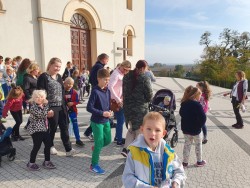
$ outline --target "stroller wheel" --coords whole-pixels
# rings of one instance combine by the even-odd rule
[[[171,140],[171,147],[173,148],[177,145],[178,141],[178,134],[179,133],[175,132],[172,137]]]

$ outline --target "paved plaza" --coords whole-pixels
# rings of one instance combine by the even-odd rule
[[[29,159],[30,152],[32,148],[32,139],[23,128],[27,120],[28,115],[24,115],[24,122],[21,128],[21,135],[27,138],[25,141],[12,142],[17,150],[17,155],[15,161],[9,162],[6,157],[3,157],[2,166],[0,169],[0,188],[31,187],[47,187],[51,188],[56,187],[84,187],[89,188],[93,187],[104,188],[118,188],[122,187],[121,176],[123,171],[125,159],[120,154],[122,148],[113,143],[103,149],[100,158],[100,164],[106,171],[106,175],[96,175],[89,171],[91,156],[91,146],[94,144],[82,135],[89,123],[90,115],[86,110],[87,97],[85,102],[79,106],[79,119],[81,136],[85,144],[85,148],[79,148],[75,146],[75,140],[73,136],[71,140],[74,148],[80,152],[74,157],[66,157],[65,152],[60,139],[60,133],[56,132],[55,145],[59,152],[58,155],[50,157],[52,162],[58,167],[54,170],[48,170],[41,168],[40,171],[33,172],[26,170],[26,165]],[[235,119],[229,97],[223,97],[223,93],[230,90],[214,86],[212,87],[213,94],[210,103],[211,110],[207,113],[208,143],[203,148],[203,157],[207,162],[207,166],[200,168],[195,167],[196,159],[193,146],[191,153],[189,164],[191,165],[185,170],[187,175],[186,188],[216,188],[220,187],[224,188],[235,187],[250,188],[250,122],[249,109],[243,115],[245,125],[244,129],[235,129],[230,126],[235,123]],[[174,78],[157,78],[157,82],[153,84],[154,93],[160,89],[168,88],[172,90],[176,96],[177,106],[175,113],[179,129],[180,129],[180,117],[178,113],[180,105],[180,100],[186,87],[190,85],[196,85],[196,82],[188,80]],[[175,149],[178,156],[182,159],[182,152],[184,140],[182,132],[179,131],[179,141]],[[41,165],[44,159],[42,146],[37,157],[37,164]],[[10,114],[8,115],[6,126],[13,126],[14,122]],[[115,130],[112,128],[112,137],[114,137]],[[126,128],[124,128],[124,137],[126,133]],[[249,102],[245,103],[248,107]]]

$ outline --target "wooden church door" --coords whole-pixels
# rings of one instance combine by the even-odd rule
[[[71,21],[71,46],[72,58],[72,62],[76,67],[77,65],[78,69],[82,70],[82,68],[90,69],[91,67],[91,59],[90,32],[87,21],[86,20],[83,16],[77,13],[72,16]]]

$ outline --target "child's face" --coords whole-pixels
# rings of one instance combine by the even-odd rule
[[[12,70],[11,69],[7,69],[6,71],[7,75],[11,75],[12,74]]]
[[[38,95],[38,97],[37,95],[34,99],[34,102],[39,105],[43,104],[45,99],[45,96]]]
[[[203,89],[197,82],[196,87],[199,88],[202,92],[203,90]]]
[[[107,87],[110,79],[110,77],[105,77],[107,78],[97,78],[98,80],[98,86],[103,89],[103,88]]]
[[[164,100],[164,105],[168,106],[170,103],[170,101],[168,100]]]
[[[155,120],[148,119],[150,120],[146,120],[145,124],[142,126],[141,127],[141,131],[144,136],[144,138],[148,146],[154,151],[159,144],[160,140],[164,137],[167,132],[163,127],[163,126],[159,121]]]
[[[68,91],[73,87],[74,83],[67,82],[67,84],[65,81],[64,86],[65,90]]]

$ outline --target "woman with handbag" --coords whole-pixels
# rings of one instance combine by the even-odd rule
[[[111,103],[114,108],[113,110],[117,119],[116,131],[115,138],[114,140],[117,141],[117,146],[123,146],[124,142],[125,144],[125,139],[122,138],[123,126],[125,119],[123,109],[123,95],[122,91],[123,91],[122,85],[124,75],[128,73],[129,72],[131,68],[131,63],[128,61],[126,60],[122,62],[121,65],[114,70],[110,78],[110,81],[108,87],[111,93]]]
[[[127,133],[125,142],[124,147],[121,153],[124,157],[127,157],[127,148],[135,139],[140,133],[140,127],[143,121],[143,117],[149,112],[148,106],[150,101],[153,96],[153,93],[151,83],[149,77],[146,76],[145,73],[147,66],[147,62],[144,60],[139,60],[136,64],[135,70],[128,71],[130,72],[124,76],[123,83],[123,101],[124,113],[126,121],[126,125],[130,125]]]

